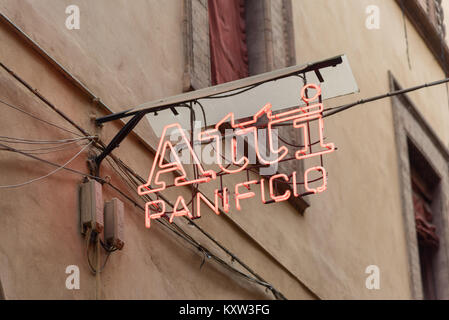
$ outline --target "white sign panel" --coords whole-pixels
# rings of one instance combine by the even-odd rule
[[[248,85],[250,78],[244,79],[245,81],[239,80],[246,85],[236,89],[210,97],[201,97],[196,99],[204,108],[206,114],[207,126],[214,125],[225,117],[228,113],[233,112],[236,119],[251,117],[267,103],[271,103],[273,112],[275,112],[302,104],[300,93],[301,89],[304,85],[304,79],[297,75],[291,75],[287,77],[275,80],[269,80],[263,83]],[[331,66],[319,69],[323,82],[320,81],[314,71],[305,73],[306,83],[314,83],[321,86],[323,100],[350,94],[358,92],[358,87],[350,67],[347,57],[343,54],[341,63],[335,66]],[[180,114],[176,115],[169,109],[161,111],[156,115],[152,113],[146,116],[157,136],[160,136],[165,126],[174,123],[179,123],[184,129],[190,129],[190,112],[188,108],[182,107],[176,107],[176,111]],[[204,127],[202,112],[198,104],[192,103],[196,114],[196,121],[201,121]],[[274,79],[279,75],[279,71],[272,73]],[[239,94],[235,94],[241,91],[245,91]],[[270,75],[265,73],[265,77]],[[216,98],[222,96],[224,98]]]

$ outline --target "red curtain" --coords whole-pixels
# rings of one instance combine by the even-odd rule
[[[211,68],[211,79],[213,85],[243,78],[248,76],[248,55],[246,42],[245,21],[245,11],[244,0],[209,0],[208,3],[210,34]]]

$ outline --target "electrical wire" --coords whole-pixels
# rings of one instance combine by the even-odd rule
[[[217,99],[226,98],[238,95],[251,90],[265,83],[259,83],[243,89],[237,92],[233,92],[229,94],[224,94],[214,95],[206,97],[200,98],[203,99]]]
[[[347,110],[352,108],[356,106],[371,102],[390,97],[403,94],[425,88],[447,83],[449,82],[449,77],[444,79],[412,87],[405,89],[398,90],[369,98],[359,100],[355,102],[340,106],[328,108],[324,110],[323,118],[328,117]]]
[[[84,140],[95,139],[98,137],[96,136],[91,136],[75,138],[62,139],[58,140],[43,140],[29,139],[12,137],[4,136],[0,136],[0,141],[8,143],[25,144],[64,144],[68,143],[81,141]]]
[[[303,145],[299,145],[293,144],[287,141],[279,135],[276,136],[280,139],[278,140],[280,140],[287,145],[293,147],[302,148],[306,147]],[[321,140],[317,140],[319,141],[316,141],[310,144],[307,145],[309,146],[313,146],[318,144],[322,141]],[[324,139],[326,139],[325,137]]]
[[[192,221],[188,222],[197,228],[230,256],[232,260],[238,262],[251,273],[255,275],[255,277],[251,277],[234,268],[223,260],[212,253],[200,244],[184,231],[175,223],[168,223],[166,220],[158,219],[155,221],[186,241],[200,251],[206,254],[206,256],[223,265],[231,271],[236,273],[249,281],[256,283],[265,287],[271,291],[276,299],[287,299],[281,293],[268,283],[259,279],[260,277],[256,274],[236,256],[230,252],[220,244],[196,224]],[[145,212],[145,208],[129,196],[108,181],[107,181],[102,178],[94,176],[68,168],[63,168],[65,169],[83,176],[99,180],[100,182],[104,183],[112,188],[123,196],[144,212]],[[120,167],[124,167],[126,168],[142,182],[143,178],[136,174],[119,159],[113,156],[115,163]],[[169,205],[173,206],[166,198],[165,200]],[[135,192],[136,187],[131,189]],[[94,267],[92,272],[96,272]],[[41,159],[45,162],[49,162],[48,161]],[[32,156],[34,158],[38,158],[33,156]]]
[[[226,156],[216,150],[214,144],[209,141],[205,141],[200,144],[204,145],[208,145],[210,144],[215,153],[218,153],[223,160],[228,163],[225,168],[226,169],[227,169],[233,164],[231,160],[227,159]],[[199,105],[202,112],[204,124],[204,127],[208,127],[206,115],[204,107],[198,100],[194,100],[193,103]],[[223,173],[224,171],[225,170],[220,170],[217,174]],[[193,112],[195,111],[192,108]]]
[[[201,245],[190,236],[183,231],[177,224],[173,223],[169,225],[163,220],[155,220],[159,222],[164,226],[169,229],[177,235],[194,246],[208,258],[213,260],[217,262],[231,271],[236,273],[247,280],[258,284],[263,286],[271,290],[274,294],[277,299],[285,299],[285,297],[268,283],[247,275],[231,266],[222,259],[213,254]],[[235,255],[231,254],[233,260],[237,259]],[[204,264],[204,258],[200,266],[200,267],[201,268]],[[176,226],[174,228],[170,226]]]
[[[117,248],[116,247],[112,245],[112,246],[105,244],[100,238],[100,242],[101,246],[105,249],[104,250],[111,253],[116,251],[119,249]]]
[[[198,101],[196,100],[192,102],[199,105],[201,109],[203,116],[204,126],[207,127],[207,123],[206,114],[203,105]],[[287,145],[293,147],[297,147],[304,148],[304,145],[297,145],[290,143],[278,135],[278,138]],[[220,154],[221,158],[229,163],[226,167],[227,170],[232,164],[232,161],[228,160],[224,155]],[[280,183],[290,185],[294,183],[285,181],[282,179],[275,179]],[[308,181],[310,183],[311,183],[323,180],[323,177]],[[318,140],[308,145],[312,146],[320,143],[322,141]],[[253,169],[249,168],[245,170],[257,174],[259,173]],[[299,197],[304,196],[311,194],[310,192],[305,192],[307,193],[300,194]],[[304,185],[306,182],[297,182],[296,185]],[[301,78],[306,82],[305,76],[297,75]],[[191,111],[195,119],[195,112],[192,107]],[[225,172],[222,170],[216,174],[219,175]],[[212,148],[216,153],[217,151],[212,143]],[[192,202],[194,197],[188,202],[188,206]],[[197,185],[196,187],[192,187],[197,191],[199,190]],[[202,144],[208,144],[211,142],[205,142]],[[234,165],[242,167],[237,164]],[[191,129],[193,132],[192,124]],[[151,201],[153,200],[148,200]]]
[[[254,281],[262,285],[271,290],[276,298],[286,298],[267,283],[263,281],[247,266],[241,262],[238,258],[220,245],[218,246],[230,255],[233,260],[237,261],[246,269],[256,277],[256,278],[249,277],[227,264],[226,265],[233,271],[241,274],[249,280]],[[71,124],[80,131],[87,136],[89,135],[86,131],[76,124],[76,123],[55,107],[46,99],[30,86],[16,75],[12,74],[15,78],[35,94],[40,99]],[[129,200],[134,202],[134,204],[142,209],[145,209],[140,205],[118,188],[112,185],[109,181],[105,181],[104,179],[87,174],[68,168],[62,168],[73,173],[77,173],[85,177],[91,177],[110,186]],[[199,250],[204,250],[204,248],[190,238],[184,235],[187,234],[168,226],[166,220],[156,220],[175,233],[194,245],[196,245]],[[11,147],[3,145],[5,147],[10,151],[14,151],[32,158],[57,166],[58,165],[48,161]],[[95,147],[103,148],[106,146],[100,141],[96,142]],[[209,239],[214,240],[214,243],[218,245],[218,242],[208,235]],[[214,259],[218,262],[224,262],[222,259]],[[233,94],[238,94],[244,92],[244,89],[241,92]],[[196,227],[200,230],[203,230],[198,226]],[[211,253],[210,257],[214,257]],[[249,90],[253,88],[246,88]]]
[[[27,185],[37,181],[39,181],[48,177],[56,173],[64,168],[80,155],[85,149],[91,145],[91,141],[65,163],[49,173],[43,176],[36,178],[30,180],[25,182],[16,184],[8,185],[0,185],[0,188],[4,189],[7,188],[15,188]],[[0,145],[1,146],[5,148],[7,146],[5,146],[1,144]]]
[[[50,161],[36,156],[35,155],[26,153],[12,147],[2,144],[0,144],[0,147],[3,147],[6,151],[15,152],[25,156],[42,162],[56,167],[62,167],[58,164]],[[102,178],[78,171],[74,169],[63,167],[64,170],[90,178],[99,180],[100,181],[104,183],[107,181],[103,179]]]
[[[4,69],[7,72],[20,83],[29,91],[33,94],[44,103],[60,116],[74,127],[84,135],[87,136],[89,135],[87,131],[82,128],[71,119],[63,112],[57,108],[48,100],[41,94],[39,92],[36,88],[34,88],[28,83],[5,65],[0,61],[0,67]]]
[[[216,95],[209,96],[201,98],[199,99],[217,99],[226,98],[238,95],[244,93],[260,86],[268,82],[271,82],[279,80],[280,79],[271,79],[271,80],[264,82],[252,85],[248,87],[242,89],[236,92],[232,92],[228,94],[225,94],[221,93]],[[297,76],[303,79],[304,79],[305,76],[304,76],[300,73],[296,74],[292,74],[292,76]],[[233,90],[234,91],[238,89]]]
[[[343,106],[335,108],[333,108],[332,112],[325,116],[329,116],[348,109],[356,105],[364,103],[370,101],[360,102],[360,101],[355,104],[352,104],[352,106]],[[82,175],[86,177],[91,177],[99,180],[105,182],[103,178],[97,177],[95,177],[91,175],[80,172],[78,172],[75,170],[67,168],[66,169],[64,165],[57,170],[64,169],[70,171],[73,173],[77,173]],[[252,86],[254,87],[247,88],[238,92],[227,95],[217,96],[213,97],[209,97],[210,99],[219,98],[224,98],[228,97],[245,92],[254,88],[256,86]],[[11,150],[15,148],[11,148],[6,146],[6,150],[17,152],[25,155],[27,154],[23,151],[17,149],[14,151],[15,150]],[[272,288],[268,283],[262,282],[257,280],[259,284],[261,284],[268,287],[268,288],[272,289]],[[73,125],[78,128],[78,126],[74,124],[74,122],[68,119],[63,115],[63,117],[67,120]],[[47,163],[51,163],[43,159],[38,159]],[[232,271],[235,271],[239,273],[240,271],[237,270],[233,268],[232,267]],[[247,277],[248,279],[249,280],[253,280],[252,279],[243,274],[243,276]],[[111,186],[113,185],[108,182],[106,182],[106,183]],[[226,263],[224,265],[228,267],[230,266]],[[325,111],[330,111],[330,109],[329,109]],[[33,158],[37,159],[39,158],[35,157]],[[33,157],[34,156],[29,155],[29,156]],[[54,165],[58,166],[59,165],[53,164]],[[114,189],[119,190],[115,188],[114,186]],[[89,145],[92,143],[91,141]]]
[[[58,146],[29,149],[17,149],[23,152],[26,152],[30,154],[46,154],[58,152],[65,150],[73,149],[80,146],[77,142],[72,142]],[[4,149],[0,148],[0,150],[7,150],[8,149]],[[88,143],[83,143],[85,144],[81,144],[81,145],[85,145]]]
[[[3,144],[0,144],[0,146],[9,151],[18,153],[23,155],[57,167],[68,171],[79,175],[97,180],[109,186],[130,201],[144,212],[145,212],[145,208],[121,190],[108,181],[100,177],[95,176],[62,166],[47,160]],[[206,252],[210,257],[221,264],[226,263],[221,259],[217,257],[201,245],[174,223],[170,224],[164,220],[158,219],[157,222],[183,239],[198,249],[198,250]],[[285,299],[284,296],[270,285],[258,279],[258,276],[254,278],[246,275],[229,265],[226,266],[232,271],[244,277],[248,280],[264,286],[272,291],[276,299]],[[237,261],[248,270],[251,270],[234,255],[222,246],[220,245],[221,248],[230,255],[233,260]],[[93,266],[89,265],[91,272],[96,273],[95,268]],[[122,166],[128,167],[120,160],[118,163]],[[200,227],[194,224],[198,228],[204,232]],[[168,203],[173,206],[169,201]],[[87,264],[90,264],[89,260]],[[249,272],[253,273],[255,272],[251,271]]]
[[[82,136],[82,135],[55,124],[46,120],[40,118],[33,114],[18,107],[0,99],[0,103],[11,108],[23,113],[41,122],[45,123],[49,125],[57,128],[64,131],[78,136]]]
[[[102,243],[101,239],[96,238],[100,235],[94,231],[89,227],[87,231],[86,232],[86,243],[85,250],[88,266],[90,270],[93,275],[97,275],[97,273],[99,273],[103,272],[105,268],[111,254],[113,252],[117,250],[116,248],[111,249],[105,247],[103,241]],[[92,264],[92,262],[90,256],[90,250],[92,239],[92,234],[95,234],[94,243],[99,240],[100,240],[101,244],[107,253],[106,254],[106,258],[98,271]],[[95,253],[97,253],[95,248]]]
[[[348,109],[356,105],[372,101],[375,101],[368,99],[366,100],[361,100],[354,104],[342,106],[334,108],[328,109],[329,114],[324,115],[329,116]],[[164,221],[165,220],[160,220],[156,220],[168,228],[172,231],[180,236],[193,245],[197,246],[198,250],[203,250],[203,247],[197,244],[189,238],[184,236],[183,234],[173,228],[168,227]],[[122,191],[103,179],[98,177],[92,177],[110,186],[118,192],[125,196],[128,200],[133,201],[135,205],[142,209],[145,209],[139,205],[131,198],[122,192]],[[63,114],[58,110],[55,110],[54,106],[48,103],[48,101],[44,100],[47,104],[51,107],[68,121],[86,135],[88,135],[85,130],[81,128]],[[276,298],[280,297],[272,287],[266,283],[256,279],[257,283],[264,285],[272,291]],[[91,177],[93,176],[84,173],[76,172],[76,170],[69,170],[69,171],[80,174],[86,177]],[[239,273],[240,272],[231,266],[228,265],[232,271]],[[237,93],[232,94],[232,95],[241,93],[246,91],[242,90]],[[250,280],[255,278],[249,277]],[[42,99],[44,97],[37,96]],[[18,149],[17,152],[21,153]],[[247,88],[249,90],[253,88]],[[385,96],[391,96],[390,94]],[[221,96],[223,98],[227,96]],[[32,156],[31,154],[27,156]],[[63,169],[68,169],[67,167]],[[193,223],[193,221],[190,222]]]
[[[266,285],[266,282],[261,280],[260,276],[259,276],[236,256],[229,251],[209,234],[204,230],[198,226],[195,222],[185,217],[184,217],[187,222],[196,228],[204,235],[222,250],[227,254],[228,254],[233,261],[236,261],[249,272],[252,273],[255,277],[250,277],[242,273],[228,264],[227,267],[232,269],[232,270],[245,277],[249,280],[264,286],[271,290],[277,299],[286,299],[280,292],[275,289],[270,285]],[[185,235],[186,233],[180,230],[181,228],[174,223],[169,225],[165,224],[165,220],[157,219],[156,221],[160,222],[167,228],[168,228],[176,234],[182,237],[191,244],[195,246],[198,250],[202,252],[206,252],[212,258],[216,261],[220,263],[226,263],[222,259],[217,257],[194,240],[191,236]],[[129,169],[132,174],[138,179],[140,183],[145,183],[144,179],[130,169]],[[161,194],[157,193],[158,196],[163,200],[170,206],[173,207],[173,204]],[[127,166],[118,159],[117,159],[113,160],[120,166]],[[133,189],[134,192],[136,192],[138,184],[138,181]],[[170,225],[174,225],[177,230],[173,230]],[[143,206],[141,209],[144,210]]]
[[[85,251],[87,263],[90,270],[94,275],[96,274],[96,270],[95,269],[92,265],[90,260],[89,251],[90,244],[92,232],[93,232],[91,228],[88,228],[88,229],[85,236]]]

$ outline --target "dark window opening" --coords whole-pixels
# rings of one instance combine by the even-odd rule
[[[437,228],[434,223],[435,210],[436,192],[440,179],[431,166],[422,154],[411,141],[408,141],[412,194],[419,253],[422,283],[424,299],[429,300],[437,299],[437,295],[436,268],[435,263],[440,244]]]
[[[0,300],[6,300],[3,288],[1,281],[0,279]]]
[[[219,84],[247,77],[249,75],[248,58],[248,52],[246,40],[245,0],[209,0],[208,4],[209,14],[209,26],[211,66],[211,79],[212,85]]]

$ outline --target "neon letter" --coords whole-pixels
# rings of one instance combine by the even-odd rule
[[[261,189],[261,197],[262,201],[265,205],[266,201],[265,196],[265,179],[262,178],[260,181]]]
[[[174,210],[169,220],[171,224],[173,221],[174,217],[187,216],[191,219],[193,218],[193,217],[189,209],[188,209],[184,199],[182,196],[179,196],[176,201],[175,205],[174,206]],[[180,204],[182,205],[182,209],[180,210],[178,209],[179,205]]]
[[[327,178],[326,171],[323,167],[319,166],[315,167],[313,167],[306,170],[304,174],[304,178],[305,188],[307,192],[319,193],[324,192],[327,188]],[[316,188],[311,188],[309,187],[308,174],[313,171],[320,171],[322,174],[323,179],[323,183],[320,187]]]
[[[288,182],[289,181],[289,177],[285,174],[276,174],[278,175],[273,175],[269,180],[269,185],[270,195],[272,199],[276,202],[281,202],[289,199],[291,195],[291,192],[292,191],[288,190],[282,195],[277,196],[274,194],[273,185],[273,181],[278,178],[282,178],[286,181]]]
[[[151,202],[146,203],[145,208],[145,224],[146,228],[150,228],[151,224],[151,219],[158,219],[164,215],[165,213],[165,201],[160,200],[156,200]],[[150,206],[156,207],[156,208],[160,209],[160,212],[152,214],[150,210],[155,210],[150,208]],[[160,204],[161,206],[158,205]]]
[[[229,213],[230,206],[229,201],[229,195],[228,188],[226,187],[221,191],[223,191],[222,196],[223,194],[223,211],[227,213]]]
[[[297,186],[297,173],[295,170],[292,174],[293,191],[293,193],[294,197],[298,197],[299,195],[297,189],[298,189]]]
[[[198,191],[196,196],[197,212],[197,217],[201,217],[200,209],[201,205],[200,200],[201,198],[205,204],[214,212],[218,215],[220,214],[218,206],[218,190],[215,190],[214,195],[215,200],[214,205],[200,192]]]
[[[241,210],[240,201],[241,200],[250,198],[255,196],[255,194],[254,192],[250,192],[244,193],[243,194],[239,193],[239,188],[243,186],[249,189],[249,185],[253,184],[257,184],[259,182],[256,180],[246,182],[237,184],[235,187],[235,197],[236,207],[239,211]]]
[[[198,183],[204,183],[216,178],[216,173],[212,170],[204,171],[204,170],[198,158],[192,148],[188,140],[179,124],[175,123],[167,126],[163,130],[156,154],[153,163],[147,183],[138,187],[138,194],[143,195],[160,191],[165,190],[167,184],[163,181],[159,181],[160,175],[164,173],[179,171],[181,175],[175,178],[175,186],[181,186]],[[166,131],[171,128],[179,130],[181,136],[188,148],[195,164],[199,170],[200,178],[193,180],[186,180],[187,174],[170,140],[165,141]],[[165,159],[169,159],[166,155],[167,150],[170,150],[172,155],[175,160],[174,162],[164,163]],[[152,189],[151,186],[152,182],[159,187]],[[156,165],[158,165],[160,169],[156,174]]]

